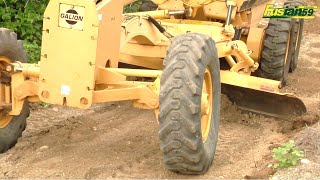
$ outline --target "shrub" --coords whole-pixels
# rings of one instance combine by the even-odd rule
[[[298,161],[304,156],[304,154],[295,144],[293,140],[290,140],[288,143],[282,144],[280,147],[272,149],[273,155],[272,157],[278,161],[275,165],[274,163],[274,168],[285,168],[297,165]]]

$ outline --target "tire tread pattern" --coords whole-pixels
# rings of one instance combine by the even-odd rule
[[[164,69],[161,78],[161,87],[159,101],[160,101],[159,114],[159,125],[160,147],[163,152],[165,165],[170,170],[185,174],[202,174],[207,171],[211,164],[213,159],[209,157],[204,148],[201,132],[201,109],[200,102],[202,90],[203,77],[207,64],[214,59],[217,52],[214,42],[210,37],[203,35],[194,33],[190,33],[173,38],[172,42],[168,49],[166,57],[164,61]],[[217,64],[219,61],[216,56]]]
[[[291,25],[291,19],[283,19],[273,18],[275,19],[270,19],[269,24],[267,28],[264,42],[264,46],[262,51],[262,55],[260,63],[261,64],[260,73],[260,77],[276,80],[282,80],[284,72],[285,60],[287,49],[287,44],[289,37]]]

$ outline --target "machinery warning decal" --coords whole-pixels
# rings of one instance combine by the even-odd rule
[[[78,30],[83,30],[84,22],[85,7],[70,5],[64,4],[60,4],[60,5],[59,26],[65,28],[73,29]]]

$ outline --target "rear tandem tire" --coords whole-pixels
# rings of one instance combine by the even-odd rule
[[[291,48],[291,51],[290,51],[292,59],[291,59],[290,63],[290,67],[289,71],[290,73],[294,72],[296,68],[297,68],[299,55],[301,43],[303,35],[302,35],[303,33],[304,19],[299,19],[294,22],[293,36],[292,34],[295,47]]]
[[[258,72],[260,77],[281,81],[284,86],[287,81],[289,72],[293,72],[296,68],[298,63],[298,59],[301,43],[303,30],[304,20],[302,19],[290,19],[292,18],[284,19],[278,18],[270,19],[268,27],[266,29],[266,35],[264,40],[264,44],[262,52],[262,56],[260,62],[261,66]],[[297,1],[289,1],[284,4],[287,7],[294,8],[297,6],[305,5],[301,2]]]
[[[297,68],[299,55],[301,43],[303,35],[304,19],[293,19],[294,22],[293,25],[291,33],[292,33],[291,38],[293,42],[292,45],[294,46],[290,48],[290,52],[291,56],[289,72],[292,73]],[[295,0],[293,1],[287,1],[285,4],[285,6],[287,6],[291,8],[295,8],[297,6],[303,6],[306,4],[304,3],[299,1],[295,1]]]
[[[261,65],[259,71],[259,76],[265,78],[276,80],[278,80],[285,84],[287,80],[287,75],[289,70],[286,70],[286,58],[290,49],[289,41],[290,39],[291,23],[291,19],[282,19],[274,18],[269,20],[269,24],[266,31],[260,63]]]
[[[5,126],[0,129],[0,153],[4,153],[16,144],[18,139],[22,134],[26,127],[26,120],[29,115],[30,111],[29,110],[29,106],[27,102],[25,102],[22,110],[21,114],[17,116],[13,116],[10,122]],[[17,34],[5,28],[0,28],[0,55],[8,58],[14,61],[27,62],[27,55],[23,49],[21,41],[17,40]],[[2,115],[2,119],[0,119],[0,124],[4,117]],[[4,116],[8,117],[8,114],[4,114]],[[1,112],[4,113],[6,112]]]
[[[215,43],[211,37],[205,35],[193,33],[173,37],[171,44],[168,49],[166,57],[164,61],[164,69],[161,78],[161,84],[159,102],[160,102],[159,111],[159,125],[160,147],[163,152],[164,163],[169,170],[185,174],[202,174],[207,172],[213,161],[218,137],[218,128],[220,116],[221,93],[220,74],[220,63],[217,54]],[[207,98],[212,102],[211,111],[211,116],[206,116],[212,120],[207,126],[209,129],[205,140],[203,140],[202,129],[202,120],[201,101],[205,73],[209,72],[212,77],[210,81],[212,88],[211,98]]]

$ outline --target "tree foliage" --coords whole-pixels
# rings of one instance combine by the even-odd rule
[[[4,27],[12,30],[16,32],[19,39],[23,40],[23,44],[25,49],[29,55],[29,62],[36,62],[40,59],[42,28],[42,22],[43,14],[49,1],[50,0],[0,0],[0,27]],[[128,5],[124,8],[125,12],[134,12],[138,11],[141,4],[141,0],[140,0]]]
[[[142,3],[142,0],[138,0],[133,3],[129,4],[128,5],[124,7],[124,12],[129,13],[131,13],[139,11],[140,7]]]
[[[0,26],[6,28],[11,29],[17,33],[19,39],[23,40],[24,47],[28,53],[30,62],[37,62],[40,58],[41,35],[42,33],[42,17],[46,7],[49,0],[0,0],[0,22],[1,22]]]

